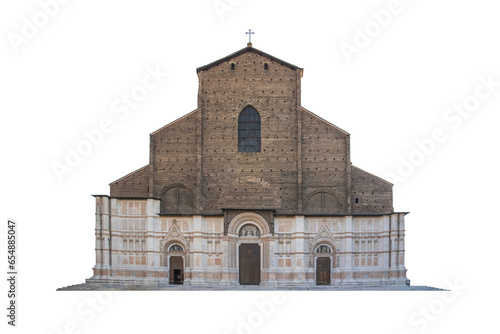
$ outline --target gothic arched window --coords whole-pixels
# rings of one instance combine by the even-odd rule
[[[238,121],[238,152],[261,152],[261,121],[260,116],[257,110],[250,106],[246,106],[240,114]]]

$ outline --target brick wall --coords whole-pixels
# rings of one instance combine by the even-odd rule
[[[321,213],[344,213],[348,212],[347,198],[347,171],[350,163],[348,153],[349,135],[342,130],[327,122],[310,112],[303,110],[302,145],[302,164],[303,184],[304,194],[303,198],[304,204],[304,212],[316,213],[311,211],[312,202],[316,199],[311,197],[318,192],[325,192],[332,195],[339,203],[336,209]]]
[[[113,197],[147,197],[149,193],[149,185],[150,167],[151,166],[147,165],[133,172],[110,184],[110,195]]]
[[[153,177],[153,188],[152,195],[156,197],[163,198],[167,195],[168,190],[174,187],[178,187],[186,190],[180,190],[179,193],[184,194],[192,193],[194,197],[196,187],[197,153],[196,141],[197,135],[197,111],[193,111],[185,116],[158,130],[151,134],[150,139],[150,161],[153,167],[154,172]]]
[[[392,191],[392,184],[380,178],[353,166],[352,171],[352,213],[386,213],[393,212]]]
[[[235,55],[199,69],[198,109],[151,134],[150,149],[150,165],[143,168],[111,184],[111,196],[127,196],[132,197],[151,196],[163,198],[162,212],[220,214],[222,208],[271,209],[283,214],[308,213],[379,213],[392,211],[392,184],[351,165],[349,137],[348,133],[300,106],[300,87],[301,69],[259,52],[240,52]],[[238,152],[238,120],[240,112],[248,105],[252,106],[259,112],[261,119],[261,151],[252,153]]]
[[[248,52],[199,73],[200,89],[199,107],[202,111],[201,125],[203,145],[202,178],[203,176],[202,190],[204,201],[203,205],[206,212],[220,212],[220,208],[242,207],[268,209],[273,208],[280,212],[295,212],[297,207],[297,114],[297,71],[253,52]],[[238,118],[241,110],[248,105],[253,106],[261,115],[261,152],[253,153],[238,153]],[[235,70],[230,70],[233,63]],[[264,67],[267,62],[268,70]]]

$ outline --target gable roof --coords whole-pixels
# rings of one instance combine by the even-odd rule
[[[303,72],[303,69],[273,56],[252,47],[252,46],[248,46],[227,56],[204,66],[197,68],[197,73],[208,70],[213,67],[225,62],[229,61],[231,59],[241,55],[248,52],[252,52],[264,57],[268,58],[269,60],[274,61],[293,70],[299,69]]]
[[[362,169],[351,164],[351,167],[358,170],[359,171],[375,178],[379,180],[392,186],[394,186],[394,184],[384,179],[366,171]]]
[[[326,120],[314,113],[301,106],[301,110],[325,123],[341,132],[345,135],[350,136],[350,134],[344,130],[330,122]]]
[[[135,175],[133,174],[138,174],[146,170],[147,172],[147,168],[151,165],[149,164],[148,164],[120,178],[108,184],[111,185],[119,181],[121,181],[129,177]]]
[[[167,124],[151,133],[150,136],[152,136],[156,134],[166,128],[169,127],[175,123],[176,123],[190,116],[198,111],[198,109],[196,109],[185,115]]]

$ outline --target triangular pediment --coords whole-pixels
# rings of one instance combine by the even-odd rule
[[[172,226],[169,231],[167,235],[167,238],[173,238],[178,239],[185,240],[183,235],[177,225],[177,220],[175,219],[174,218]]]
[[[180,243],[185,245],[187,246],[188,244],[184,236],[177,225],[177,221],[175,218],[171,227],[167,234],[163,239],[161,243],[161,248],[162,248],[173,240],[180,241]]]
[[[244,48],[233,53],[229,55],[204,66],[197,68],[197,73],[201,71],[207,71],[213,67],[228,61],[241,55],[246,53],[251,52],[255,53],[272,61],[276,62],[293,70],[297,70],[298,69],[302,71],[303,69],[273,56],[250,46]]]
[[[316,235],[313,241],[313,243],[315,243],[320,240],[323,239],[328,239],[333,240],[333,237],[331,233],[327,227],[326,226],[322,226]]]
[[[334,246],[337,251],[338,251],[340,247],[340,243],[338,239],[333,236],[329,229],[326,225],[323,225],[319,230],[315,237],[311,243],[311,246],[317,247],[319,245],[323,243],[330,244]]]

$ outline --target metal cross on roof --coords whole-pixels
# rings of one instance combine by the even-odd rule
[[[251,44],[251,35],[252,35],[255,33],[251,31],[251,30],[250,28],[248,32],[245,33],[249,35],[249,44]]]

